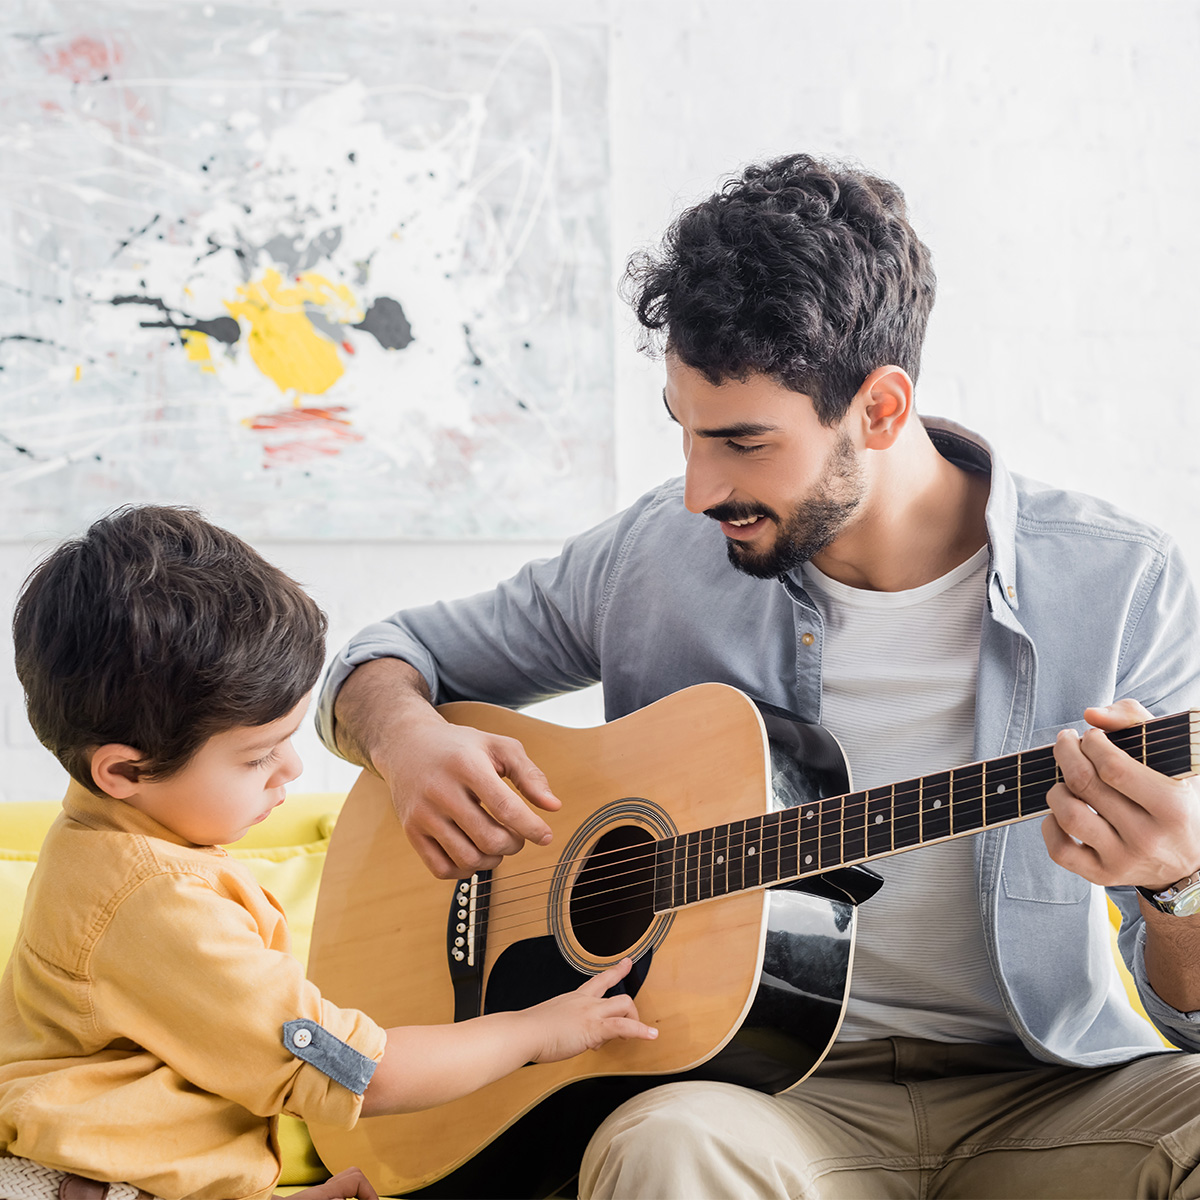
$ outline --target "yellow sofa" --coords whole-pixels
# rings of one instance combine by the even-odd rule
[[[294,795],[229,850],[245,861],[264,887],[280,900],[289,918],[295,954],[306,962],[317,894],[329,837],[344,798],[344,793]],[[57,802],[0,804],[0,967],[9,960],[25,893],[43,837],[60,808]],[[316,1153],[303,1122],[284,1116],[279,1124],[283,1167],[279,1188],[284,1193],[328,1178],[328,1174]],[[1127,991],[1140,1012],[1141,1007],[1132,982],[1122,963],[1120,967]],[[1117,913],[1112,904],[1114,954]]]

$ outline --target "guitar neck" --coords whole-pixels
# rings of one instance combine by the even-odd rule
[[[1049,790],[1062,779],[1051,746],[1045,746],[884,786],[828,797],[759,817],[662,839],[655,844],[655,910],[659,912],[744,890],[768,887],[1045,814]],[[1156,771],[1175,777],[1196,773],[1200,748],[1200,709],[1158,719],[1108,735],[1113,744]]]

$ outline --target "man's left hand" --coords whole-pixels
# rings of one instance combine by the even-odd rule
[[[1153,716],[1137,701],[1123,700],[1104,708],[1088,708],[1083,715],[1092,727],[1080,737],[1072,730],[1061,731],[1053,750],[1064,780],[1048,792],[1049,815],[1042,822],[1043,835],[1051,858],[1061,866],[1101,886],[1132,885],[1162,889],[1200,869],[1200,796],[1194,779],[1173,779],[1139,762],[1115,746],[1104,733],[1149,721]]]

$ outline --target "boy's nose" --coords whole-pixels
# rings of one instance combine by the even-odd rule
[[[297,751],[289,740],[281,750],[280,761],[273,786],[279,786],[292,781],[300,775],[302,770],[302,762]]]

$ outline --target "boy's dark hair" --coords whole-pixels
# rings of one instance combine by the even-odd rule
[[[264,725],[289,713],[313,687],[323,663],[326,617],[300,586],[238,538],[184,507],[125,507],[95,522],[83,536],[60,545],[29,576],[18,600],[13,623],[17,673],[24,688],[28,717],[37,735],[77,782],[100,795],[90,773],[90,752],[102,744],[121,743],[137,749],[144,758],[138,769],[149,779],[163,779],[182,769],[209,737],[236,727]]]
[[[627,266],[624,290],[647,334],[643,348],[663,348],[716,385],[760,373],[812,398],[819,418],[826,426],[838,422],[869,373],[881,365],[899,365],[916,381],[928,316],[934,302],[936,283],[929,252],[908,223],[903,194],[895,185],[845,166],[797,154],[750,166],[710,198],[680,214],[666,234],[659,252],[635,256]]]

